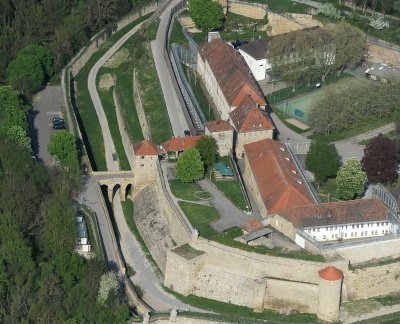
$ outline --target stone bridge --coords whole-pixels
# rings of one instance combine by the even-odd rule
[[[107,188],[109,201],[112,202],[115,195],[118,192],[122,201],[125,201],[128,196],[133,192],[134,174],[132,171],[107,171],[103,172],[94,172],[91,174],[91,178],[96,181],[102,186],[106,186]]]

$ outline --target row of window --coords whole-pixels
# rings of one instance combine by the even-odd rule
[[[348,233],[343,232],[339,234],[331,234],[331,239],[345,238],[349,237],[348,236]],[[378,230],[374,230],[370,232],[370,236],[379,235]],[[368,231],[362,231],[360,234],[361,237],[365,237],[368,236]],[[351,238],[354,238],[358,236],[358,233],[356,232],[351,232],[350,235]],[[387,230],[382,230],[380,235],[384,235],[389,233],[389,231]],[[327,239],[327,235],[323,235],[323,239],[325,240]],[[315,240],[315,235],[314,238]]]
[[[335,230],[352,228],[353,229],[358,228],[362,228],[367,227],[365,228],[372,227],[373,227],[375,223],[369,223],[365,224],[360,224],[346,225],[336,226],[326,227],[325,230],[327,231],[331,231]],[[389,224],[389,222],[387,221],[385,222],[376,222],[376,225],[377,227],[382,226],[388,226]],[[308,232],[320,232],[320,228],[314,228],[312,229],[308,229]]]

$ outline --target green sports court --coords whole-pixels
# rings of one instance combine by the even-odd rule
[[[317,88],[307,94],[292,98],[293,99],[286,100],[274,106],[286,115],[285,116],[289,117],[293,117],[297,119],[302,122],[307,123],[309,122],[309,115],[311,111],[312,103],[315,98],[318,98],[323,95],[325,91],[332,87],[344,86],[348,87],[356,83],[363,82],[352,77],[348,77],[337,82],[321,88]]]

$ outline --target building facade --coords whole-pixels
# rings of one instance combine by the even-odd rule
[[[205,124],[205,135],[213,137],[216,141],[218,148],[218,152],[220,156],[226,156],[230,154],[233,150],[234,129],[229,123],[225,121],[220,119],[221,120],[212,121]]]

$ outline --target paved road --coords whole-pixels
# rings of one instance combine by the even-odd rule
[[[172,78],[170,74],[166,63],[164,57],[165,31],[166,31],[169,15],[172,7],[180,1],[176,0],[172,0],[160,17],[160,22],[157,34],[156,39],[151,42],[151,47],[155,64],[166,104],[168,113],[174,136],[179,137],[184,136],[184,130],[188,130],[189,128],[183,112],[186,108],[181,105],[172,82]]]
[[[364,152],[365,145],[357,144],[364,140],[368,140],[375,137],[380,133],[386,133],[390,131],[395,129],[395,123],[391,123],[378,128],[361,134],[347,139],[335,142],[335,145],[338,152],[342,157],[343,161],[345,161],[350,158],[356,158],[360,161],[362,159]]]
[[[256,210],[255,214],[248,215],[246,214],[238,208],[228,199],[207,179],[203,179],[198,182],[202,189],[212,194],[213,197],[210,202],[211,202],[212,206],[216,208],[220,216],[220,219],[209,224],[218,232],[222,232],[232,227],[239,226],[253,218],[257,218],[261,219],[261,215],[256,214],[258,211],[256,206],[254,206]]]
[[[97,114],[100,124],[104,141],[106,158],[107,164],[107,169],[110,171],[114,171],[119,170],[119,164],[118,160],[114,160],[113,156],[116,152],[115,147],[109,128],[108,122],[99,96],[97,91],[96,82],[96,77],[99,70],[106,62],[132,35],[138,31],[142,24],[142,22],[133,28],[116,42],[95,64],[90,71],[88,79],[88,86],[89,92]]]
[[[64,105],[62,90],[60,86],[47,86],[45,89],[36,94],[33,100],[33,107],[30,113],[29,118],[30,131],[32,138],[32,144],[34,153],[38,156],[39,160],[43,162],[46,166],[50,166],[54,164],[54,160],[49,154],[47,148],[49,141],[50,135],[55,132],[52,128],[52,118],[56,116],[61,116],[61,109]]]
[[[271,116],[275,124],[275,125],[279,131],[279,136],[282,141],[284,141],[287,139],[305,141],[309,141],[309,139],[308,139],[302,135],[297,133],[286,126],[278,117],[278,116],[271,112]]]

